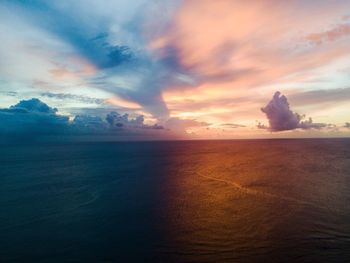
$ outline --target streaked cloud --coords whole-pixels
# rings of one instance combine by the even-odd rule
[[[242,128],[246,127],[246,125],[231,123],[223,123],[225,124],[221,124],[221,126],[229,128]]]
[[[104,104],[106,100],[98,98],[93,98],[88,96],[71,94],[67,93],[57,93],[45,92],[40,94],[42,97],[57,98],[55,99],[65,100],[69,99],[70,100],[74,100],[86,103],[99,104]]]
[[[344,102],[350,102],[350,88],[337,88],[333,89],[327,89],[317,90],[305,91],[292,94],[289,96],[289,100],[293,102],[293,105],[302,105],[309,104],[307,105],[314,104],[320,105],[329,104],[336,105],[337,103]]]
[[[307,36],[306,39],[312,43],[320,45],[328,41],[334,41],[339,39],[343,37],[348,37],[350,34],[350,23],[348,24],[341,24],[329,30],[319,33],[314,33]]]

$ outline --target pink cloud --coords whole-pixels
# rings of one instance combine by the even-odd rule
[[[315,44],[320,44],[337,40],[343,37],[350,36],[350,24],[341,24],[329,30],[319,33],[314,33],[307,36],[306,39]]]

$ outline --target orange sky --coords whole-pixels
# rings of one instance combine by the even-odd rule
[[[181,126],[180,130],[201,138],[275,137],[350,136],[350,129],[343,127],[350,117],[350,2],[346,0],[327,1],[295,0],[286,1],[268,0],[251,0],[247,1],[223,0],[150,1],[140,0],[133,2],[122,0],[116,2],[87,0],[86,6],[78,1],[73,3],[62,0],[39,6],[22,3],[8,3],[0,5],[0,28],[5,36],[0,44],[0,60],[7,63],[0,65],[0,90],[4,95],[15,91],[16,96],[3,96],[0,107],[8,107],[20,99],[39,97],[44,93],[74,95],[45,97],[45,102],[60,109],[60,113],[72,116],[78,111],[102,107],[134,114],[143,114],[147,123],[159,123],[166,126],[167,122]],[[270,125],[266,116],[260,109],[268,103],[277,90],[287,97],[291,110],[312,119],[316,123],[333,124],[324,129],[296,130],[279,133],[257,128],[257,124]],[[96,98],[104,101],[103,106],[65,98],[82,98],[78,96]]]
[[[212,123],[215,128],[226,122],[243,124],[249,127],[226,131],[238,135],[251,133],[255,122],[267,122],[259,109],[267,103],[275,91],[279,90],[287,96],[312,90],[334,89],[347,88],[349,79],[347,74],[338,74],[343,69],[349,69],[350,47],[350,34],[348,21],[346,16],[349,4],[345,1],[334,4],[321,2],[317,5],[299,1],[185,1],[173,18],[170,29],[151,41],[150,46],[156,53],[169,46],[177,47],[181,64],[190,69],[199,80],[191,87],[171,87],[163,92],[164,99],[171,111],[171,117],[191,118]],[[315,105],[291,105],[292,109],[320,121],[341,123],[348,120],[350,100],[330,102],[326,107],[319,108]],[[334,112],[336,116],[329,114]]]

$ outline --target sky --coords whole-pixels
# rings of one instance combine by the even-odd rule
[[[350,137],[350,2],[346,0],[290,0],[286,1],[268,0],[251,0],[247,1],[223,0],[218,1],[204,0],[112,0],[1,0],[0,5],[0,133],[3,137],[15,134],[28,137],[48,135],[80,135],[96,137],[128,139],[220,139],[294,137]]]

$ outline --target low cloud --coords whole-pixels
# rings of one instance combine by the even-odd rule
[[[122,115],[115,111],[113,111],[106,115],[106,120],[112,129],[113,128],[124,128],[151,129],[163,129],[163,126],[157,124],[151,125],[146,125],[144,122],[144,117],[143,115],[139,115],[134,118],[130,118],[128,113],[127,115],[126,113]]]
[[[227,128],[242,128],[247,126],[239,124],[231,123],[225,123],[220,125],[223,126]]]
[[[344,128],[349,128],[350,130],[350,122],[346,122],[344,126]]]
[[[82,133],[97,133],[106,132],[108,129],[107,121],[106,123],[102,118],[98,116],[82,115],[77,115],[71,124],[72,128],[76,130],[77,132]]]
[[[293,112],[290,108],[290,106],[286,97],[279,92],[276,92],[271,101],[264,107],[260,110],[265,113],[269,121],[269,125],[268,129],[274,132],[290,130],[298,129],[298,128],[307,130],[308,129],[319,129],[324,128],[330,125],[323,123],[314,123],[311,117],[307,120],[303,121],[301,120],[306,116]],[[265,128],[265,125],[259,123],[257,128]]]
[[[23,110],[23,112],[41,113],[52,114],[52,115],[56,114],[57,110],[56,108],[52,108],[50,107],[46,104],[42,102],[39,99],[33,98],[29,100],[22,100],[18,103],[16,105],[10,106],[9,110]]]
[[[15,135],[13,136],[24,135],[31,136],[35,134],[50,134],[65,133],[68,125],[68,117],[59,115],[58,116],[56,108],[52,108],[38,99],[33,98],[29,100],[23,100],[16,104],[5,109],[0,109],[0,134]]]
[[[106,103],[104,99],[94,98],[88,96],[71,94],[67,93],[56,93],[46,92],[44,93],[39,94],[44,97],[53,98],[63,100],[73,100],[85,103],[96,104],[98,105]]]
[[[49,106],[45,103],[36,98],[28,100],[23,100],[16,104],[8,108],[0,109],[0,133],[3,139],[20,138],[28,140],[45,135],[46,136],[63,136],[100,135],[116,137],[121,136],[130,138],[133,136],[142,139],[145,135],[149,140],[156,135],[151,130],[164,130],[163,126],[157,124],[151,125],[145,124],[143,115],[138,115],[131,119],[128,114],[120,114],[115,111],[108,113],[105,117],[80,114],[75,116],[71,121],[68,116],[59,115],[57,109]]]
[[[258,129],[268,129],[269,127],[264,124],[260,122],[259,121],[257,125],[256,125]]]

